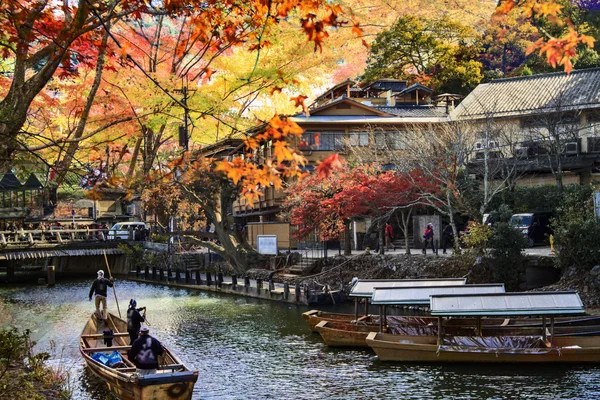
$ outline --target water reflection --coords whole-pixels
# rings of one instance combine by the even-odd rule
[[[310,332],[301,317],[304,308],[282,304],[127,282],[117,282],[117,290],[123,307],[130,298],[136,298],[140,306],[147,306],[151,332],[168,346],[190,367],[199,371],[194,399],[263,399],[267,398],[344,399],[400,398],[407,399],[493,399],[516,398],[531,399],[596,398],[600,396],[600,367],[543,366],[391,364],[380,362],[372,352],[329,349],[322,344],[319,336]],[[106,399],[111,398],[103,383],[86,370],[78,352],[78,336],[93,308],[87,297],[91,282],[76,281],[60,284],[51,290],[41,286],[0,288],[1,323],[31,329],[40,351],[52,351],[54,365],[61,365],[70,372],[76,399]],[[113,299],[109,299],[109,308],[116,310]]]

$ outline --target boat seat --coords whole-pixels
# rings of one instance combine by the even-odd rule
[[[81,335],[82,338],[89,339],[102,339],[104,338],[104,334],[87,334],[85,335]],[[115,333],[111,336],[116,337],[129,337],[129,333]]]
[[[82,351],[87,352],[111,352],[117,350],[117,351],[121,351],[130,350],[132,346],[113,346],[111,347],[95,347],[82,349]]]
[[[182,369],[185,367],[181,364],[172,364],[174,365],[160,366],[157,370],[157,371],[161,371],[174,370]],[[135,372],[137,368],[133,367],[125,367],[123,368],[115,368],[120,372],[125,372],[123,373],[130,372]]]

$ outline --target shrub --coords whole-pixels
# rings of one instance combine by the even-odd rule
[[[522,233],[505,222],[499,222],[494,224],[488,242],[490,261],[493,279],[497,282],[504,283],[507,290],[518,290],[525,261],[523,251],[527,245],[527,241]]]
[[[596,265],[600,265],[600,231],[600,225],[595,218],[588,218],[584,220],[574,216],[569,217],[563,217],[555,229],[555,236],[558,249],[556,260],[557,266],[563,270],[573,266],[585,271],[591,270]]]

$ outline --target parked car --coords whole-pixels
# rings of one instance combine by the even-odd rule
[[[538,243],[545,243],[549,240],[549,235],[552,234],[552,230],[550,226],[550,218],[552,217],[552,213],[546,212],[538,212],[534,213],[528,213],[514,214],[510,220],[510,224],[521,231],[528,241],[529,246],[532,247]]]
[[[120,239],[124,240],[135,239],[135,237],[130,235],[130,231],[135,233],[140,227],[145,230],[147,225],[143,222],[120,222],[112,226],[108,232],[107,238],[110,240]]]

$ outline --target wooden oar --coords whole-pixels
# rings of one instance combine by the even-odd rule
[[[105,250],[103,250],[103,252],[105,260],[109,275],[111,281],[113,279],[110,268],[109,264]],[[119,318],[122,318],[120,310],[117,296],[116,291],[114,284],[113,285],[113,291],[117,307],[119,315]]]

